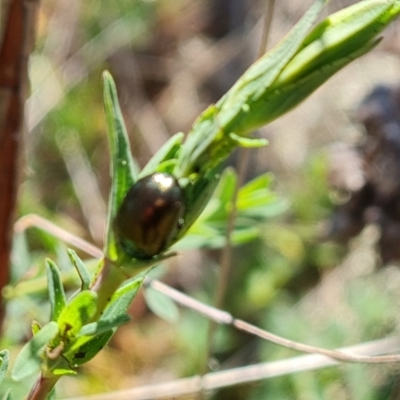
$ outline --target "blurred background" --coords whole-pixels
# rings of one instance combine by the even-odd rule
[[[230,278],[223,308],[239,318],[293,340],[331,349],[398,334],[400,295],[399,247],[400,227],[400,66],[399,23],[386,30],[381,44],[368,55],[346,67],[294,111],[255,133],[271,142],[266,148],[251,151],[246,181],[268,170],[274,175],[273,190],[287,203],[286,209],[261,226],[259,238],[232,250]],[[37,46],[29,61],[31,93],[26,106],[25,164],[19,198],[18,216],[37,213],[72,233],[102,247],[108,194],[110,183],[106,128],[102,102],[101,72],[107,68],[115,78],[133,152],[141,167],[174,132],[187,132],[199,113],[218,100],[256,59],[261,45],[266,0],[117,0],[112,2],[65,0],[42,0],[39,12]],[[189,309],[176,307],[169,299],[148,288],[136,298],[131,310],[132,321],[119,330],[107,348],[79,372],[78,377],[62,378],[57,389],[60,398],[107,392],[187,377],[203,372],[206,360],[208,320]],[[210,399],[254,400],[305,399],[400,399],[400,384],[397,365],[343,365],[217,390]],[[13,263],[13,283],[36,278],[37,285],[8,303],[4,346],[19,348],[29,335],[31,319],[45,321],[46,293],[42,278],[45,256],[51,256],[69,274],[65,244],[38,230],[28,230],[26,240],[15,240]],[[175,259],[155,270],[152,276],[207,304],[212,304],[218,279],[221,250],[183,250]],[[225,327],[218,327],[211,348],[210,370],[221,370],[294,356],[294,352]],[[275,2],[267,48],[278,42],[300,18],[312,2],[289,0]],[[355,2],[333,0],[325,10],[326,15]],[[234,154],[226,164],[237,167],[243,154]],[[25,393],[26,389],[19,384],[16,390]]]

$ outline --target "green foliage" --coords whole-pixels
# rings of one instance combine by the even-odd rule
[[[111,260],[115,260],[119,257],[112,228],[112,224],[118,208],[129,188],[137,181],[138,169],[131,155],[129,142],[121,111],[119,105],[115,85],[109,73],[105,72],[103,75],[104,93],[104,102],[106,118],[108,126],[110,152],[111,154],[111,169],[112,183],[109,204],[107,232],[107,239],[105,249],[105,255]]]
[[[231,240],[234,245],[244,244],[260,236],[262,224],[267,219],[278,216],[288,209],[288,203],[270,189],[273,181],[271,174],[264,174],[257,177],[239,189],[236,204],[236,212],[235,225]],[[185,235],[173,248],[178,249],[199,248],[203,247],[216,248],[224,247],[226,240],[226,222],[233,208],[232,200],[235,192],[237,181],[236,173],[231,169],[226,169],[222,175],[218,185],[205,209]]]
[[[28,341],[19,353],[15,361],[12,371],[12,378],[17,381],[20,381],[40,371],[42,365],[44,354],[49,342],[59,333],[59,329],[58,325],[54,320],[45,325],[29,342]]]
[[[143,280],[143,277],[136,277],[126,282],[115,292],[103,314],[98,321],[82,327],[76,340],[64,355],[74,366],[82,365],[94,357],[108,342],[114,333],[117,327],[129,320],[129,318],[126,314],[127,310],[138,290]]]
[[[176,165],[177,160],[177,156],[181,148],[184,137],[184,133],[177,133],[170,138],[157,152],[149,161],[139,174],[139,178],[152,174],[156,172],[161,172],[172,173]]]
[[[49,295],[49,299],[51,307],[51,314],[50,321],[57,321],[62,311],[65,307],[66,303],[66,299],[60,273],[58,268],[55,263],[50,260],[46,260],[46,266],[48,286]]]
[[[96,306],[97,294],[94,292],[89,290],[85,290],[80,292],[70,300],[61,312],[57,320],[59,327],[61,337],[66,343],[66,347],[76,337],[84,325],[90,322],[96,311]]]
[[[83,262],[77,255],[75,251],[71,249],[68,249],[68,254],[71,262],[74,266],[75,267],[81,281],[81,290],[85,290],[89,289],[91,278],[90,274],[87,268]]]
[[[23,348],[16,359],[11,378],[20,381],[39,371],[44,379],[58,379],[61,375],[76,375],[76,368],[92,359],[107,343],[118,328],[129,320],[128,309],[150,269],[172,255],[168,250],[206,247],[214,248],[226,245],[226,223],[234,208],[236,213],[235,223],[231,237],[233,245],[242,245],[264,234],[274,252],[270,262],[277,264],[265,274],[259,269],[248,274],[245,279],[250,288],[248,297],[258,308],[272,300],[278,287],[288,282],[304,251],[303,244],[297,233],[285,228],[275,226],[273,230],[261,229],[259,224],[284,212],[289,205],[271,190],[272,178],[268,173],[259,176],[238,190],[236,173],[229,169],[222,172],[223,161],[238,147],[257,147],[266,145],[266,141],[249,137],[251,131],[281,116],[296,106],[331,76],[350,62],[372,49],[378,42],[377,36],[400,12],[400,1],[366,0],[332,15],[311,29],[327,0],[317,0],[311,8],[281,43],[251,66],[221,100],[204,111],[195,122],[185,141],[182,133],[175,134],[153,157],[140,172],[132,155],[114,81],[109,72],[103,72],[104,103],[110,151],[111,183],[104,255],[94,276],[74,251],[68,250],[69,262],[79,275],[80,289],[67,300],[65,282],[57,265],[51,260],[46,261],[47,284],[50,307],[50,322],[41,327],[37,322],[33,327],[34,336]],[[185,204],[182,226],[171,240],[171,246],[148,260],[136,260],[126,253],[115,237],[112,224],[127,192],[139,179],[157,172],[173,174],[184,194]],[[162,297],[151,289],[146,290],[146,300],[153,311],[170,322],[176,322],[179,316],[178,309],[171,300]],[[0,380],[4,377],[8,362],[8,352],[1,352]],[[303,391],[303,382],[294,378],[292,384]],[[223,332],[224,342],[230,344],[230,335]],[[195,350],[203,354],[205,345],[200,347]],[[17,244],[24,251],[23,242]],[[283,257],[293,263],[282,262]],[[288,272],[288,264],[294,267]],[[236,204],[232,204],[237,193]]]
[[[0,351],[0,386],[2,382],[3,381],[8,369],[9,361],[9,351],[7,350],[4,350]]]
[[[176,323],[179,318],[179,310],[177,306],[171,299],[166,296],[161,294],[150,287],[145,289],[145,294],[146,302],[148,306],[154,314],[167,321],[171,323]]]

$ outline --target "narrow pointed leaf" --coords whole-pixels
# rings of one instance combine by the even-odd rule
[[[257,119],[264,112],[268,114],[272,120],[279,117],[296,106],[342,68],[357,58],[367,53],[379,43],[379,39],[374,41],[369,42],[364,46],[359,48],[351,54],[339,59],[312,72],[308,75],[297,81],[284,86],[279,90],[272,91],[267,103],[261,111],[261,109],[255,110],[254,114]]]
[[[227,156],[237,145],[233,140],[231,145],[224,135],[232,133],[242,134],[242,130],[238,131],[236,127],[241,119],[247,120],[252,114],[252,109],[248,105],[249,99],[255,97],[259,98],[279,75],[298,50],[323,8],[329,2],[325,0],[317,0],[304,16],[278,45],[250,67],[221,100],[214,106],[209,107],[195,122],[181,153],[179,167],[179,173],[185,175],[202,167],[210,168],[210,159],[219,162]],[[253,128],[249,127],[247,132]]]
[[[67,250],[70,259],[77,271],[81,281],[81,290],[85,290],[89,289],[91,281],[91,277],[89,272],[85,264],[78,256],[74,250],[70,249]]]
[[[164,169],[160,169],[159,166],[166,161],[176,158],[184,137],[184,133],[177,133],[170,138],[156,153],[149,161],[140,173],[140,178],[151,174],[155,172],[168,172]]]
[[[111,321],[117,317],[125,316],[130,305],[132,301],[136,295],[143,282],[144,278],[143,276],[139,277],[136,277],[128,281],[116,291],[112,297],[110,302],[103,314],[100,321]]]
[[[50,320],[55,321],[57,320],[66,303],[66,299],[61,277],[59,269],[55,263],[52,260],[48,259],[46,261],[46,271],[48,283],[49,301],[50,299],[51,313]]]
[[[376,43],[376,36],[400,13],[400,5],[398,1],[378,0],[364,0],[333,14],[323,21],[309,33],[278,75],[271,81],[267,71],[263,68],[270,63],[269,56],[274,54],[274,49],[250,67],[223,99],[215,105],[220,109],[217,117],[220,128],[226,133],[234,132],[238,135],[245,135],[249,132],[279,117],[290,110],[301,102],[330,77],[350,62],[371,50]],[[285,40],[276,47],[284,49],[287,45]],[[267,75],[256,75],[259,68],[265,71]]]
[[[111,176],[112,180],[109,200],[107,236],[105,247],[105,255],[112,260],[118,259],[118,249],[116,245],[112,227],[113,220],[120,205],[127,192],[137,179],[138,173],[138,168],[131,154],[129,141],[119,104],[115,84],[109,72],[105,71],[103,74],[104,98],[104,105],[108,129],[108,133],[111,158]]]
[[[83,326],[78,335],[79,336],[89,336],[98,335],[118,327],[130,321],[129,315],[125,314],[126,315],[121,315],[110,318],[106,320],[101,320],[97,322],[91,323]]]

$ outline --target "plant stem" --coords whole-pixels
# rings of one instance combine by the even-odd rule
[[[93,317],[93,321],[97,321],[101,316],[104,310],[111,299],[111,298],[114,293],[118,288],[128,277],[121,269],[117,268],[115,264],[106,257],[103,260],[103,264],[100,270],[94,280],[91,286],[91,290],[95,291],[98,294],[97,309],[95,316]]]
[[[45,377],[41,374],[28,395],[27,400],[47,400],[47,399],[55,385],[59,379],[61,377],[57,377],[47,378]]]
[[[9,4],[7,15],[4,19],[3,37],[0,37],[0,96],[1,100],[0,106],[0,219],[2,227],[0,231],[0,292],[9,282],[10,257],[12,238],[12,225],[14,220],[17,195],[20,158],[19,154],[23,135],[23,116],[28,78],[27,71],[27,62],[34,45],[34,34],[36,22],[36,13],[39,1],[35,0],[28,2],[17,0],[5,2]],[[0,325],[2,325],[5,311],[4,304],[0,306]],[[0,1],[0,15],[7,8]]]

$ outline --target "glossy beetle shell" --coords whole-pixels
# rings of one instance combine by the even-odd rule
[[[140,259],[151,258],[166,249],[176,236],[178,230],[183,222],[182,218],[185,210],[185,204],[183,192],[177,181],[172,175],[165,173],[155,173],[137,181],[128,192],[121,205],[114,221],[114,230],[117,240],[129,256]]]

